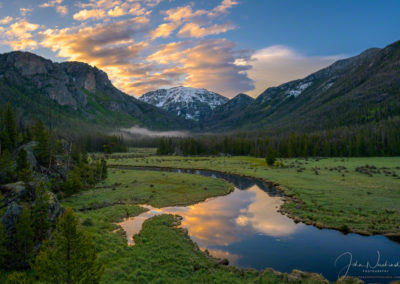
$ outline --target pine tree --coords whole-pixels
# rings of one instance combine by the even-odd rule
[[[157,150],[157,154],[160,155],[166,154],[166,147],[164,138],[161,138],[159,141],[158,147]]]
[[[101,176],[102,180],[105,180],[106,179],[108,174],[107,167],[107,163],[105,159],[102,159],[101,162],[101,172],[102,170]]]
[[[90,236],[85,233],[80,226],[78,219],[74,214],[72,209],[69,207],[60,219],[54,232],[52,241],[47,241],[43,246],[35,261],[34,270],[40,281],[46,283],[99,283],[103,272],[103,267],[98,264],[97,259],[95,246]]]
[[[10,103],[9,102],[6,106],[4,113],[4,128],[5,144],[3,147],[11,152],[13,151],[16,145],[17,141],[17,128],[15,115]]]
[[[81,180],[81,175],[80,168],[76,167],[74,167],[74,169],[69,171],[67,175],[66,181],[62,183],[62,191],[63,191],[65,195],[69,196],[73,194],[81,191],[85,189],[84,185]]]
[[[33,282],[29,280],[29,279],[26,272],[22,271],[15,271],[10,274],[9,274],[5,283],[6,284],[29,284]]]
[[[32,180],[32,173],[27,158],[27,153],[25,149],[21,148],[18,152],[18,154],[16,160],[16,171],[17,179],[20,180],[27,182],[31,180]]]
[[[8,150],[4,150],[6,151],[3,151],[0,157],[0,184],[3,184],[8,183],[14,181],[14,172],[12,164],[12,156]]]
[[[49,138],[49,134],[45,127],[45,126],[41,120],[38,120],[36,124],[34,125],[33,130],[33,136],[34,140],[38,142],[34,149],[36,155],[38,159],[42,164],[47,166],[49,164],[50,154]]]
[[[275,157],[275,153],[273,149],[269,146],[268,145],[267,152],[266,161],[269,166],[273,165],[276,159]]]
[[[7,253],[8,252],[6,244],[7,242],[7,235],[3,224],[0,220],[0,267],[4,267],[6,261]]]
[[[14,255],[14,261],[15,261],[14,265],[18,268],[25,268],[29,267],[29,264],[32,259],[33,255],[34,241],[34,233],[32,227],[32,221],[30,212],[29,208],[25,206],[20,215],[16,225],[15,242],[16,252]]]
[[[49,195],[45,186],[42,182],[37,187],[35,191],[35,200],[32,207],[32,215],[33,227],[35,235],[35,239],[38,241],[41,241],[46,238],[46,234],[50,227],[50,222],[48,221],[49,201]]]

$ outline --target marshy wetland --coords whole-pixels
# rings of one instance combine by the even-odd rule
[[[114,155],[107,161],[111,167],[108,179],[97,188],[72,197],[64,201],[64,205],[75,208],[82,220],[84,226],[91,232],[98,247],[100,260],[104,261],[105,267],[104,283],[138,281],[156,282],[161,279],[168,283],[184,282],[253,283],[283,283],[295,279],[302,282],[321,283],[327,280],[316,274],[290,273],[293,269],[320,273],[331,281],[336,281],[348,261],[347,254],[335,261],[342,253],[350,252],[359,263],[377,262],[378,251],[383,262],[394,263],[399,260],[400,248],[399,244],[381,235],[385,234],[395,239],[399,232],[399,208],[400,180],[392,175],[386,175],[382,168],[386,171],[396,172],[400,158],[349,159],[283,160],[285,168],[266,167],[265,160],[247,157],[183,157],[155,156],[141,153],[141,155],[131,154]],[[368,164],[380,169],[381,173],[370,173],[372,177],[355,169]],[[142,227],[132,224],[141,214],[156,215],[144,221]],[[186,168],[191,170],[155,171],[144,167]],[[384,275],[396,277],[400,268],[393,268]],[[116,223],[122,223],[135,229],[127,233]],[[134,246],[128,246],[126,239],[136,233]],[[223,170],[234,175],[208,171],[197,171],[192,169]],[[347,275],[360,276],[356,268]],[[387,283],[397,279],[387,278],[379,283]],[[284,273],[263,270],[269,267]],[[316,228],[336,228],[342,231]],[[232,265],[226,266],[225,257]],[[364,235],[350,233],[352,230]],[[143,167],[136,170],[130,167]],[[376,204],[369,204],[375,199]]]

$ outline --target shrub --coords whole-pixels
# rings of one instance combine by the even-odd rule
[[[266,163],[271,166],[274,165],[274,164],[276,160],[274,150],[270,147],[268,147],[267,152],[266,159]]]

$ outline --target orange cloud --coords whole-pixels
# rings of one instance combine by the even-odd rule
[[[62,0],[52,0],[54,1],[50,1],[40,5],[39,7],[45,8],[48,7],[53,7],[58,4],[60,4],[64,1]]]
[[[217,24],[214,25],[206,28],[201,27],[201,26],[195,23],[189,23],[187,24],[181,28],[177,35],[180,37],[192,38],[195,37],[203,37],[209,35],[215,35],[226,32],[235,28],[235,26],[231,24],[228,23],[219,25]]]
[[[170,22],[170,24],[163,24],[159,26],[162,29],[168,27],[172,28],[166,33],[168,37],[178,26],[185,24],[179,31],[177,35],[184,38],[195,38],[204,37],[208,35],[217,35],[226,32],[235,28],[233,24],[229,23],[209,25],[207,24],[216,17],[227,12],[227,10],[238,3],[231,0],[224,0],[218,6],[211,10],[198,10],[194,11],[191,5],[182,6],[165,11],[166,17],[163,19]]]
[[[228,12],[226,11],[234,6],[240,4],[236,1],[230,0],[223,0],[221,4],[212,10],[209,14],[209,16],[213,17],[218,16],[222,14]]]
[[[230,0],[223,0],[220,5],[211,10],[200,10],[194,11],[190,5],[183,6],[175,8],[165,11],[166,16],[164,20],[174,21],[189,20],[194,20],[199,17],[204,16],[210,18],[216,17],[227,12],[227,10],[238,4],[238,2]]]
[[[132,19],[121,21],[115,23],[99,24],[92,27],[70,28],[55,30],[49,29],[42,33],[43,41],[41,42],[42,46],[50,48],[60,57],[66,58],[70,60],[81,61],[97,66],[107,72],[116,85],[126,91],[131,91],[126,89],[131,79],[140,76],[144,76],[144,70],[141,75],[134,69],[146,70],[145,66],[139,62],[133,62],[138,58],[141,51],[148,46],[148,42],[134,42],[133,35],[147,32],[149,19],[142,17],[137,17]]]
[[[175,8],[165,11],[165,14],[168,16],[163,19],[166,20],[173,21],[175,22],[190,18],[192,18],[196,15],[205,14],[206,12],[205,10],[201,10],[195,13],[194,14],[191,6],[187,5],[188,6],[179,7]]]
[[[127,11],[126,11],[122,8],[119,6],[114,7],[113,9],[109,10],[107,14],[113,17],[117,17],[121,16],[126,15]]]
[[[160,64],[168,64],[176,66],[180,72],[185,75],[184,85],[195,87],[205,87],[228,96],[232,96],[239,92],[243,92],[253,89],[253,82],[247,76],[245,72],[251,68],[246,64],[238,65],[234,63],[240,58],[249,59],[250,51],[242,51],[241,54],[235,51],[235,44],[225,39],[217,39],[215,40],[202,40],[193,42],[190,48],[187,43],[173,43],[167,44],[160,50],[149,56],[148,60],[156,62]]]
[[[171,35],[173,31],[177,29],[179,27],[180,23],[172,22],[170,23],[164,23],[158,26],[151,34],[152,39],[161,38],[159,37],[165,38]]]
[[[0,24],[3,25],[9,24],[13,19],[12,17],[8,16],[2,19],[0,19]]]
[[[76,20],[83,21],[92,18],[96,19],[100,19],[105,17],[105,13],[104,11],[100,9],[96,9],[88,10],[85,9],[80,11],[79,12],[74,14],[73,17]]]
[[[238,2],[224,0],[212,10],[195,10],[189,5],[164,11],[164,20],[151,30],[149,17],[152,7],[159,4],[162,0],[88,0],[75,5],[80,8],[73,16],[75,20],[83,22],[78,26],[59,29],[48,29],[37,34],[42,38],[41,45],[52,50],[57,56],[70,60],[83,61],[103,69],[117,87],[130,94],[139,95],[151,90],[161,87],[174,86],[182,84],[195,87],[204,87],[231,96],[239,92],[247,91],[253,87],[253,82],[247,77],[246,72],[249,68],[247,52],[238,51],[233,43],[223,39],[215,40],[194,39],[161,45],[155,45],[155,40],[159,38],[166,38],[178,31],[176,35],[183,38],[202,38],[208,35],[215,35],[223,33],[234,28],[233,24],[227,23],[213,23],[217,16],[223,14]],[[45,7],[55,7],[61,14],[69,11],[61,11],[63,0],[53,0],[41,5]],[[26,37],[23,45],[33,47],[37,44],[32,37]],[[101,20],[103,23],[88,24],[87,20]],[[127,20],[116,20],[111,18],[135,16]]]
[[[130,1],[126,2],[107,0],[103,0],[101,1],[91,1],[91,3],[85,4],[80,4],[79,6],[85,9],[78,11],[80,12],[75,13],[73,17],[75,20],[84,21],[88,19],[100,19],[108,17],[120,17],[125,15],[138,16],[149,14],[149,12],[138,2]],[[86,8],[91,8],[87,10]]]
[[[4,33],[7,39],[2,42],[11,46],[14,50],[21,49],[35,49],[38,45],[37,41],[33,39],[31,32],[36,31],[39,27],[39,25],[30,23],[26,20],[22,20],[9,26],[7,31]]]
[[[91,8],[95,8],[110,9],[121,4],[121,1],[117,0],[90,0],[89,3],[78,3],[77,5],[82,8],[86,8],[90,7]]]
[[[68,14],[68,10],[67,6],[63,5],[61,5],[63,2],[63,0],[53,0],[51,1],[50,1],[40,5],[39,7],[43,8],[54,7],[55,7],[56,11],[61,15],[65,15]]]
[[[57,5],[56,10],[59,14],[64,15],[68,14],[68,10],[67,6],[58,6]]]

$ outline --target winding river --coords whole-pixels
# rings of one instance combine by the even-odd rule
[[[319,229],[313,226],[295,222],[291,219],[277,211],[283,203],[282,196],[280,192],[266,183],[255,179],[210,171],[200,170],[163,169],[155,168],[136,168],[132,167],[129,169],[144,170],[164,170],[173,172],[188,173],[227,180],[233,184],[235,188],[233,192],[227,195],[208,199],[204,201],[193,205],[182,207],[166,207],[160,209],[142,205],[150,210],[136,217],[129,218],[120,223],[127,234],[128,244],[134,245],[134,235],[140,232],[142,224],[145,220],[160,214],[177,214],[183,217],[181,226],[188,229],[188,235],[203,249],[207,249],[212,256],[229,259],[230,264],[245,268],[254,268],[260,270],[270,267],[281,272],[290,272],[294,269],[312,272],[320,273],[330,281],[336,281],[339,276],[346,275],[358,277],[367,283],[387,283],[400,279],[400,244],[390,240],[384,236],[363,236],[356,234],[349,234],[345,235],[338,231],[327,229]]]

